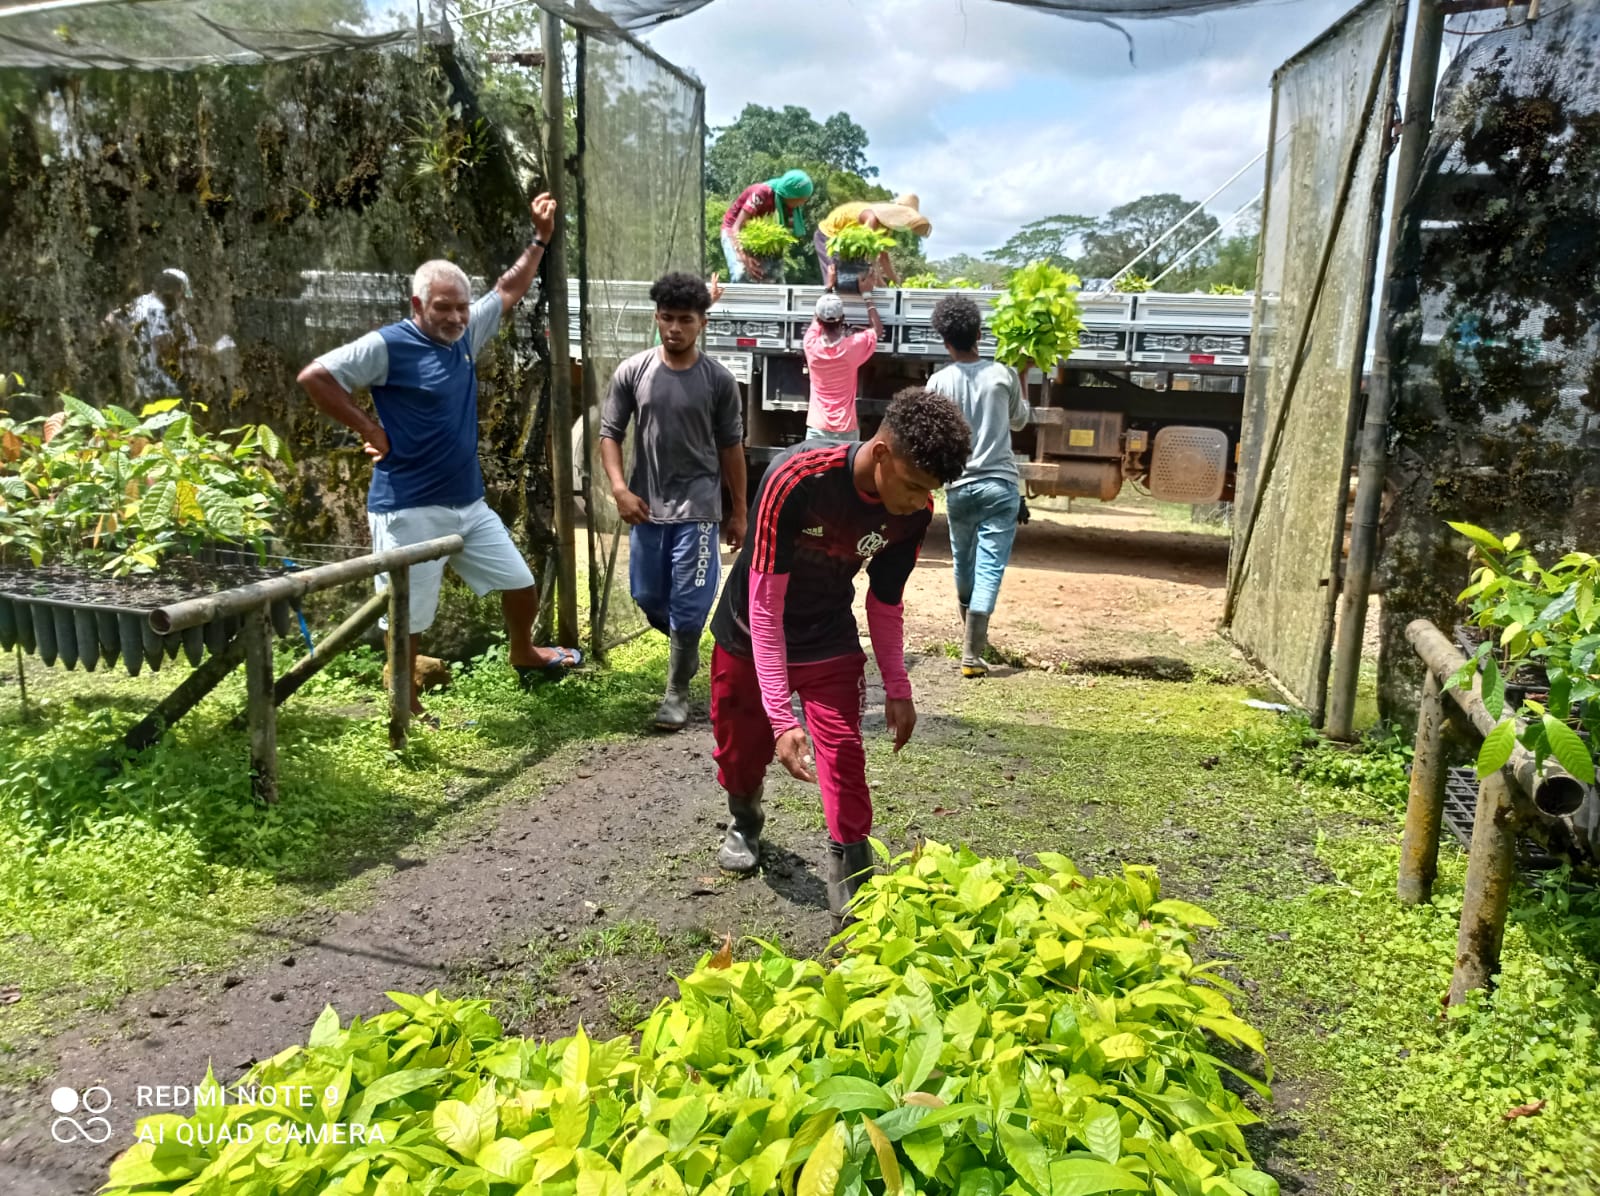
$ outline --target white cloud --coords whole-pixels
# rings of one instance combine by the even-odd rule
[[[1265,146],[1272,70],[1338,16],[1344,0],[1261,5],[1213,17],[1128,23],[1138,61],[1130,66],[1125,38],[1114,30],[991,0],[722,0],[651,34],[654,47],[704,80],[711,124],[730,122],[746,103],[805,106],[819,117],[844,109],[870,134],[869,155],[889,187],[917,191],[936,228],[926,248],[933,257],[993,249],[1026,222],[1063,211],[1096,215],[1142,194],[1170,190],[1199,201]],[[1212,205],[1221,215],[1232,211],[1261,185],[1259,166]]]

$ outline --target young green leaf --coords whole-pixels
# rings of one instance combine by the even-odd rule
[[[798,1196],[833,1196],[838,1187],[846,1153],[846,1133],[844,1125],[835,1123],[826,1133],[801,1170],[796,1191]]]
[[[1482,780],[1506,765],[1516,744],[1514,721],[1506,720],[1499,723],[1484,739],[1476,764],[1476,774]]]
[[[1594,784],[1595,778],[1595,765],[1587,744],[1565,723],[1552,714],[1546,713],[1543,718],[1544,729],[1551,753],[1565,770],[1575,779],[1586,785]]]
[[[1481,697],[1485,707],[1494,719],[1499,720],[1503,715],[1505,703],[1505,689],[1503,679],[1494,656],[1490,654],[1484,658],[1481,675]]]

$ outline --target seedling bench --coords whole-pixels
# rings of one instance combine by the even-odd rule
[[[333,658],[348,648],[387,610],[389,625],[389,737],[392,750],[402,750],[408,738],[412,680],[409,659],[409,567],[450,556],[464,548],[461,536],[447,536],[400,548],[300,570],[270,574],[208,594],[144,605],[121,605],[42,594],[8,579],[0,590],[0,649],[18,648],[51,664],[80,665],[89,671],[121,661],[131,676],[147,663],[153,670],[182,651],[195,669],[123,738],[132,752],[150,747],[242,662],[246,665],[247,699],[244,722],[249,729],[253,792],[266,804],[277,800],[276,708]],[[382,574],[389,574],[388,589],[372,596],[280,677],[273,676],[272,636],[289,633],[295,603],[306,594]]]

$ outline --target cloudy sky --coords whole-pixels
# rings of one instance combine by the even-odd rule
[[[1175,191],[1198,202],[1265,146],[1272,71],[1340,15],[1349,0],[1271,0],[1239,12],[1193,18],[1127,22],[1135,48],[1131,64],[1125,37],[1114,30],[992,0],[721,0],[656,30],[647,39],[668,58],[692,70],[706,85],[707,119],[713,126],[730,122],[747,103],[806,106],[819,118],[844,109],[869,133],[869,155],[886,187],[917,192],[936,230],[925,246],[930,258],[992,250],[1028,221],[1058,213],[1102,214],[1111,207],[1150,192]],[[1220,218],[1230,214],[1261,187],[1260,164],[1211,204]]]

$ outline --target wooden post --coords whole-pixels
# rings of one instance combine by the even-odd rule
[[[1441,683],[1430,669],[1426,677],[1420,706],[1398,880],[1398,898],[1404,904],[1413,905],[1428,902],[1437,873],[1437,860],[1446,777],[1443,747],[1444,702]]]
[[[389,601],[387,592],[378,592],[333,631],[321,639],[310,654],[296,662],[274,685],[274,705],[280,705],[334,657],[341,653],[376,621],[384,611]]]
[[[124,743],[131,751],[140,751],[154,744],[166,729],[174,724],[220,683],[244,658],[244,636],[235,636],[220,653],[208,656],[147,716],[125,734]]]
[[[413,682],[410,646],[409,599],[409,566],[399,566],[390,571],[388,577],[388,637],[387,652],[390,677],[390,713],[389,736],[392,751],[401,751],[406,746],[410,716],[411,687]]]
[[[556,639],[559,644],[572,648],[580,644],[577,620],[574,477],[571,436],[574,419],[569,338],[566,187],[566,111],[563,88],[562,20],[554,12],[541,12],[541,38],[543,57],[542,94],[544,113],[546,187],[558,204],[555,227],[543,261],[549,324],[548,337],[551,377],[551,441],[555,528],[557,537]],[[586,373],[593,369],[593,363],[585,362]]]
[[[1450,1006],[1463,1002],[1469,991],[1488,987],[1498,972],[1511,886],[1515,878],[1517,825],[1511,785],[1503,769],[1480,782],[1455,963],[1448,999]]]
[[[276,803],[278,796],[278,770],[272,651],[273,633],[270,604],[263,604],[244,615],[240,637],[243,641],[246,670],[247,706],[253,792],[257,799],[267,804]]]

